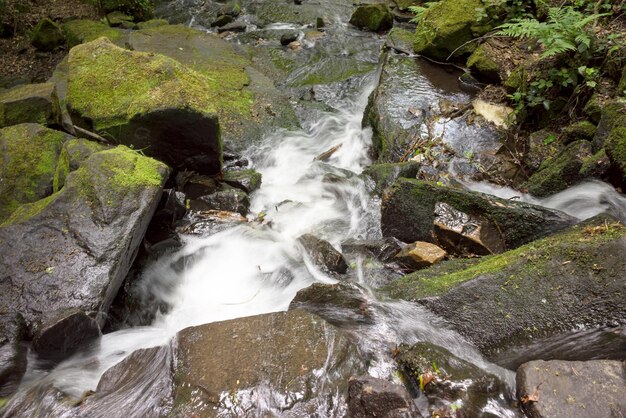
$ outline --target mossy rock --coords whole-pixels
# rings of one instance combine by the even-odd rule
[[[167,25],[169,24],[167,20],[163,19],[153,19],[146,21],[137,23],[137,29],[142,30],[154,28],[161,26]]]
[[[132,15],[136,21],[145,21],[151,19],[154,14],[154,7],[152,1],[148,0],[102,0],[101,5],[102,9],[107,13],[117,11],[124,12],[125,14]]]
[[[626,268],[626,259],[622,256],[626,250],[626,228],[614,219],[603,215],[554,235],[498,255],[486,257],[468,268],[462,268],[453,273],[428,275],[428,270],[416,272],[399,279],[385,289],[394,297],[417,301],[447,320],[449,324],[472,342],[484,353],[491,354],[500,349],[526,343],[535,339],[579,328],[582,323],[585,327],[603,326],[608,323],[626,324],[626,278],[623,273]]]
[[[481,77],[487,80],[496,82],[500,81],[500,76],[501,66],[496,59],[496,54],[493,48],[487,43],[483,43],[471,54],[467,61],[467,67],[476,73]]]
[[[111,27],[123,27],[129,24],[132,26],[135,26],[133,22],[134,18],[120,11],[114,11],[106,14],[106,20]]]
[[[68,174],[63,187],[55,193],[35,202],[20,205],[0,227],[0,242],[12,242],[3,248],[3,256],[0,260],[0,269],[12,278],[11,283],[0,282],[0,312],[18,311],[23,315],[27,325],[29,338],[33,338],[40,324],[48,323],[59,313],[74,307],[82,318],[91,323],[95,320],[99,328],[103,326],[110,305],[131,266],[151,218],[158,204],[169,171],[166,165],[123,146],[92,153],[77,169]],[[79,341],[83,331],[80,326],[69,326],[53,338],[64,340],[62,346],[69,350],[74,349],[73,342]],[[13,286],[17,286],[21,292],[12,291]]]
[[[351,17],[349,23],[357,27],[364,29],[368,29],[375,32],[391,29],[393,25],[393,16],[388,6],[382,2],[378,4],[367,4],[358,6]]]
[[[419,163],[409,161],[411,162],[395,163],[387,163],[375,164],[370,166],[364,170],[363,174],[373,180],[375,185],[374,191],[377,195],[381,196],[385,190],[393,184],[399,177],[410,178],[416,178],[420,167]]]
[[[548,128],[543,129],[529,134],[527,151],[524,156],[524,161],[527,167],[533,172],[537,171],[545,161],[557,155],[562,149],[562,144],[557,139],[557,133]]]
[[[0,127],[20,124],[21,123],[35,123],[52,126],[60,126],[62,117],[59,101],[55,84],[50,82],[49,83],[33,84],[27,84],[18,86],[0,93]]]
[[[602,109],[604,105],[600,95],[595,92],[589,99],[583,108],[583,112],[590,120],[596,124],[600,122],[601,117],[602,113]]]
[[[580,140],[570,144],[558,155],[555,158],[546,160],[537,172],[530,177],[523,187],[527,188],[529,193],[535,196],[542,197],[548,196],[564,190],[570,186],[577,183],[583,179],[580,173],[585,160],[593,155],[591,142],[584,140]]]
[[[246,193],[251,193],[261,187],[262,177],[261,173],[251,169],[245,169],[247,170],[227,171],[224,174],[223,181],[233,187],[241,189]]]
[[[497,198],[493,196],[447,187],[440,187],[431,183],[413,179],[400,178],[383,196],[381,211],[381,225],[383,236],[392,236],[404,242],[424,241],[434,243],[435,206],[439,203],[444,203],[456,210],[481,220],[485,227],[497,230],[506,249],[514,248],[567,227],[575,220],[561,212],[530,204]]]
[[[625,66],[622,72],[622,75],[618,84],[617,90],[617,94],[619,95],[626,96],[626,68]]]
[[[396,47],[402,50],[410,52],[414,41],[414,32],[409,30],[397,27],[393,27],[387,35],[387,39]]]
[[[612,163],[620,174],[622,183],[626,184],[626,126],[621,126],[612,130],[605,143],[606,149],[606,153]]]
[[[601,107],[601,117],[593,141],[594,147],[598,149],[603,147],[605,141],[613,130],[618,127],[626,127],[626,99],[619,98],[606,102]]]
[[[31,34],[31,42],[34,47],[41,51],[51,51],[65,44],[65,35],[62,29],[58,24],[47,18],[44,18],[36,25]]]
[[[485,27],[475,33],[476,15],[475,10],[483,5],[482,0],[441,0],[425,11],[419,18],[413,48],[416,53],[426,55],[436,59],[445,59],[454,51],[468,41],[487,32],[491,28]],[[456,56],[472,52],[473,45],[469,45],[455,52]]]
[[[576,122],[562,129],[563,142],[567,144],[580,139],[592,140],[595,134],[597,129],[596,125],[591,122],[587,120]]]
[[[19,208],[20,204],[33,203],[48,196],[52,193],[54,176],[63,144],[70,137],[61,132],[48,129],[38,124],[22,124],[0,129],[0,147],[3,151],[3,164],[1,168],[0,197],[0,223],[6,219]]]
[[[221,171],[221,142],[216,107],[224,98],[219,97],[220,91],[214,88],[214,81],[205,75],[190,69],[176,61],[163,55],[125,50],[114,45],[106,37],[75,47],[70,51],[68,61],[68,88],[66,101],[69,112],[75,122],[114,139],[120,143],[130,145],[169,164],[176,169],[188,169],[204,174],[215,174]]]
[[[409,9],[409,7],[418,5],[424,2],[421,0],[394,0],[395,3],[400,10],[404,11]]]
[[[119,44],[123,43],[123,38],[124,36],[121,30],[115,29],[110,27],[104,23],[90,20],[72,20],[63,24],[63,29],[66,35],[68,45],[70,48],[80,44],[92,41],[102,37],[106,37],[112,42]]]
[[[82,162],[86,160],[93,153],[101,151],[107,148],[106,146],[93,141],[80,138],[72,138],[64,143],[55,172],[53,182],[53,192],[55,193],[62,189],[65,184],[65,181],[69,173],[78,169]]]

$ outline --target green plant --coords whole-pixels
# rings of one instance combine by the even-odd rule
[[[533,18],[515,19],[511,22],[499,26],[497,34],[519,38],[527,38],[535,40],[544,47],[544,51],[541,57],[545,58],[561,54],[567,51],[573,51],[582,55],[590,50],[593,38],[591,32],[587,30],[587,26],[606,14],[599,14],[585,15],[571,6],[550,8],[548,12],[548,18],[546,22],[541,22]]]
[[[409,21],[413,23],[418,23],[423,13],[433,6],[437,2],[427,2],[420,6],[418,5],[408,7],[410,8],[408,10],[416,16]]]

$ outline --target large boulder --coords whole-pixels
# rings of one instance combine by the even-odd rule
[[[344,333],[334,328],[318,317],[300,310],[268,314],[209,324],[185,329],[178,334],[175,379],[175,398],[173,415],[178,416],[205,416],[251,414],[255,415],[265,413],[293,417],[314,415],[322,402],[332,409],[324,409],[324,415],[336,415],[346,395],[349,375],[362,373],[364,365],[355,346]],[[256,391],[270,395],[256,398]]]
[[[393,25],[393,16],[388,6],[382,2],[377,4],[367,4],[358,6],[350,18],[350,24],[360,28],[364,28],[376,32],[390,29]]]
[[[22,123],[37,123],[47,125],[61,125],[61,111],[57,92],[54,83],[43,83],[41,84],[31,84],[21,85],[0,93],[0,127],[15,125]]]
[[[215,35],[180,25],[163,25],[149,29],[131,32],[128,43],[134,50],[165,55],[210,78],[209,94],[219,118],[222,140],[231,151],[236,152],[246,149],[252,144],[260,141],[264,133],[274,131],[278,128],[295,128],[299,126],[296,116],[287,98],[276,89],[273,82],[251,66],[251,62],[247,55],[238,52],[234,46]]]
[[[623,361],[602,360],[586,361],[566,361],[556,360],[548,361],[538,360],[523,364],[517,371],[517,393],[523,408],[529,416],[534,418],[581,417],[622,417],[626,412],[626,398],[623,391],[626,386],[626,367]]]
[[[395,281],[386,288],[391,296],[418,301],[443,318],[487,355],[506,347],[510,347],[582,327],[595,327],[610,324],[626,325],[626,275],[626,261],[622,255],[626,249],[626,227],[607,216],[602,215],[564,231],[499,255],[487,257],[478,262],[472,261],[470,265],[453,265],[446,271],[418,271]]]
[[[76,124],[110,137],[121,143],[129,145],[167,163],[177,170],[186,169],[206,174],[218,174],[221,170],[221,148],[220,129],[216,112],[219,92],[214,88],[214,80],[162,55],[131,51],[117,47],[104,37],[75,47],[69,52],[68,65],[68,83],[66,101],[69,112]]]
[[[60,356],[70,353],[82,342],[93,338],[104,323],[108,309],[133,261],[159,199],[169,170],[165,165],[123,146],[90,154],[76,170],[69,173],[58,191],[40,200],[19,206],[0,227],[0,240],[2,247],[0,254],[0,312],[20,312],[24,317],[30,338],[35,338],[42,344],[34,344],[34,348],[45,353],[50,343],[54,345],[54,354]],[[69,155],[58,163],[69,166],[64,169],[67,173],[72,159]]]
[[[462,247],[468,249],[454,251],[480,253],[494,253],[513,248],[545,236],[572,225],[575,221],[572,217],[560,212],[534,205],[497,198],[493,196],[447,187],[441,187],[434,184],[413,179],[400,178],[383,198],[381,213],[382,232],[384,236],[392,236],[405,242],[423,241],[430,242],[439,242],[452,250]],[[482,246],[485,250],[476,250]]]
[[[122,46],[124,35],[122,31],[117,29],[112,28],[101,22],[84,19],[78,19],[69,21],[63,24],[63,30],[66,36],[68,46],[73,47],[80,44],[93,41],[101,37],[107,37],[110,41]]]
[[[61,132],[49,129],[37,124],[21,124],[5,128],[0,130],[0,148],[3,152],[3,163],[0,169],[0,223],[8,217],[22,204],[33,203],[48,196],[52,193],[57,164],[64,142],[69,139],[69,136]]]
[[[445,59],[458,48],[475,37],[487,32],[491,28],[480,26],[477,22],[475,10],[483,6],[483,2],[479,0],[443,0],[430,7],[420,16],[417,27],[413,46],[416,53],[426,55],[438,59]],[[462,48],[454,54],[459,55],[469,51]]]
[[[44,19],[40,20],[33,30],[31,36],[31,43],[37,50],[49,52],[65,44],[65,35],[60,25],[45,17]]]

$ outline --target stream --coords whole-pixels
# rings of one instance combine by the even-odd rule
[[[162,257],[145,268],[135,284],[140,295],[168,308],[158,313],[151,325],[124,329],[103,335],[98,341],[51,369],[45,361],[30,354],[27,373],[11,404],[20,405],[19,414],[35,416],[44,411],[52,416],[118,416],[122,410],[128,416],[143,416],[140,394],[156,382],[149,378],[137,383],[125,399],[117,398],[100,402],[96,413],[72,409],[48,396],[36,397],[51,386],[78,399],[87,391],[95,389],[103,373],[136,350],[166,345],[181,330],[191,326],[287,310],[296,293],[314,283],[337,283],[337,279],[324,273],[311,260],[297,238],[304,234],[312,234],[331,243],[338,250],[347,239],[369,240],[381,238],[380,201],[372,194],[367,180],[359,174],[370,164],[371,129],[362,127],[363,111],[379,77],[375,71],[354,80],[347,90],[332,94],[333,110],[320,112],[303,124],[307,128],[300,131],[274,131],[244,153],[253,168],[262,174],[262,186],[252,194],[249,220],[212,234],[182,236],[184,247]],[[457,356],[500,378],[509,390],[490,399],[482,412],[483,416],[514,417],[523,416],[511,402],[515,386],[515,372],[488,361],[469,343],[426,309],[408,302],[379,300],[374,291],[378,277],[368,273],[363,260],[356,259],[347,278],[358,283],[372,311],[372,321],[365,323],[342,321],[340,326],[355,339],[362,355],[369,358],[367,371],[370,375],[399,382],[391,352],[396,345],[426,341],[445,348]],[[485,183],[462,182],[467,188],[508,198],[514,197],[564,211],[583,220],[606,210],[623,220],[626,216],[626,199],[604,183],[592,182],[576,186],[555,196],[540,200]],[[257,411],[275,415],[271,393],[265,399],[255,398]],[[325,162],[317,161],[316,157],[334,147],[339,147]],[[224,409],[221,416],[236,416],[233,410]],[[13,416],[16,410],[8,408],[4,416]],[[336,408],[337,413],[345,410],[345,405]],[[151,377],[159,376],[157,369]],[[527,353],[520,357],[534,357]]]

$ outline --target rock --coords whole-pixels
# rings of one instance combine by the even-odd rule
[[[615,128],[620,127],[626,127],[626,99],[615,99],[606,103],[599,104],[601,111],[601,117],[593,141],[594,149],[599,149],[603,147],[604,142]]]
[[[102,0],[101,7],[105,13],[119,11],[132,16],[137,21],[143,21],[151,19],[154,13],[154,7],[151,2],[147,1],[127,0]]]
[[[267,411],[282,411],[289,416],[312,416],[318,411],[320,399],[333,399],[331,415],[340,414],[334,410],[344,403],[342,394],[347,392],[348,376],[354,373],[362,373],[364,366],[356,346],[341,332],[314,315],[298,310],[268,314],[208,324],[183,330],[177,334],[177,355],[175,359],[175,396],[173,416],[255,415]],[[260,399],[255,396],[258,391],[272,391],[273,396]],[[229,394],[226,399],[221,394]]]
[[[219,190],[209,195],[199,197],[190,201],[190,209],[196,211],[204,211],[213,210],[233,212],[237,212],[243,216],[247,215],[250,205],[249,197],[245,192],[239,189],[227,186],[221,186]]]
[[[153,19],[146,21],[137,23],[137,28],[140,30],[144,30],[154,28],[161,26],[167,25],[169,24],[167,20],[163,19]]]
[[[289,309],[303,309],[320,316],[325,320],[336,326],[343,326],[352,325],[360,323],[369,323],[373,322],[373,313],[369,306],[369,303],[363,292],[365,292],[357,284],[348,282],[340,282],[335,284],[315,283],[299,291],[289,305]]]
[[[258,189],[261,185],[262,177],[260,173],[251,169],[246,170],[228,171],[224,173],[223,181],[230,186],[240,189],[246,193],[251,193]]]
[[[242,21],[234,21],[230,23],[225,25],[218,28],[218,33],[229,32],[245,32],[248,26],[246,22]]]
[[[233,16],[227,15],[220,15],[209,25],[212,27],[222,27],[233,22],[234,20]]]
[[[316,23],[315,28],[319,30],[325,27],[325,23],[323,18],[321,17],[317,17],[316,19]]]
[[[553,159],[545,160],[538,171],[531,176],[523,186],[527,189],[530,194],[541,197],[551,195],[563,190],[570,186],[580,182],[583,178],[580,173],[584,162],[592,156],[592,144],[588,141],[584,140],[580,140],[570,144]]]
[[[53,50],[65,44],[65,35],[62,29],[58,24],[47,18],[40,20],[32,31],[31,36],[31,44],[38,50],[48,52]]]
[[[221,142],[214,98],[216,93],[213,80],[165,56],[125,50],[114,45],[104,37],[95,41],[75,47],[70,51],[68,63],[68,88],[66,100],[68,109],[76,125],[81,124],[91,130],[109,135],[121,143],[129,145],[165,162],[177,170],[188,169],[203,174],[218,174],[221,169]]]
[[[168,174],[168,168],[158,161],[145,157],[123,146],[93,153],[66,177],[63,187],[58,192],[35,202],[19,206],[0,227],[0,242],[12,244],[3,246],[0,256],[0,269],[5,277],[12,278],[0,282],[0,311],[18,311],[24,316],[30,337],[37,331],[37,326],[54,320],[55,314],[72,308],[80,310],[81,323],[85,323],[85,314],[101,327],[104,323],[109,306],[129,270],[153,213],[157,207],[164,183]],[[80,336],[69,333],[63,336],[69,341]]]
[[[385,380],[379,379],[365,375],[367,376],[354,377],[350,378],[348,393],[348,408],[347,417],[356,418],[381,417],[381,418],[420,417],[422,416],[416,408],[410,395],[404,387]]]
[[[11,395],[17,388],[26,370],[27,362],[27,348],[22,342],[26,335],[26,329],[23,318],[19,313],[9,314],[4,313],[0,315],[0,399]]]
[[[196,199],[202,196],[210,195],[218,190],[218,184],[217,180],[211,177],[196,174],[188,172],[179,172],[176,177],[177,184],[177,188],[183,191],[188,199]]]
[[[467,11],[472,11],[482,6],[481,0],[442,0],[426,10],[420,17],[417,26],[413,48],[416,53],[426,55],[436,59],[445,59],[456,50],[455,57],[472,51],[472,43],[458,50],[457,49],[466,42],[489,31],[491,27],[476,27],[476,15]]]
[[[281,45],[286,46],[293,42],[297,41],[300,35],[299,32],[295,31],[290,31],[292,32],[287,32],[282,35],[280,39],[280,41]]]
[[[183,25],[167,25],[130,33],[129,43],[134,50],[165,55],[207,76],[212,80],[211,99],[219,117],[222,141],[231,152],[238,153],[261,141],[265,132],[274,132],[278,128],[296,129],[299,125],[288,98],[277,90],[272,81],[251,66],[251,62],[247,55],[241,55],[234,46],[215,35],[192,29]]]
[[[529,134],[528,147],[524,157],[524,162],[532,172],[537,171],[541,166],[543,162],[557,155],[562,149],[561,143],[557,141],[557,134],[549,129],[546,128]]]
[[[342,243],[342,250],[346,253],[354,253],[358,252],[367,254],[372,256],[383,262],[391,261],[394,256],[401,251],[402,247],[400,242],[391,237],[380,240],[362,240],[350,239]]]
[[[488,122],[493,124],[497,127],[507,129],[510,124],[514,122],[514,109],[508,106],[498,103],[493,103],[485,101],[481,99],[474,99],[472,102],[472,107],[475,114],[480,116]]]
[[[489,81],[496,83],[501,81],[500,73],[502,69],[501,65],[497,61],[497,55],[499,52],[488,43],[483,43],[477,47],[475,51],[471,54],[467,61],[467,67],[483,79]]]
[[[57,163],[64,143],[70,137],[61,132],[48,129],[36,124],[21,124],[5,128],[0,130],[0,147],[3,151],[3,163],[0,173],[0,202],[0,224],[19,208],[20,204],[34,203],[52,194]]]
[[[551,236],[496,256],[484,258],[478,262],[430,275],[428,270],[422,270],[397,280],[386,288],[392,297],[415,300],[446,320],[451,326],[471,341],[484,353],[490,355],[506,348],[525,344],[538,338],[543,338],[575,329],[598,327],[608,324],[626,324],[626,278],[622,273],[626,267],[626,260],[621,256],[626,248],[626,228],[605,214]]]
[[[56,193],[61,190],[69,173],[78,169],[82,162],[86,160],[91,154],[108,149],[104,145],[84,139],[72,138],[64,142],[54,176],[52,191]]]
[[[471,215],[457,210],[453,207],[445,203],[439,202],[435,206],[434,233],[436,241],[442,246],[455,255],[465,256],[484,255],[503,252],[506,248],[506,244],[502,235],[497,225],[479,215]]]
[[[107,38],[118,45],[123,44],[123,35],[122,31],[110,27],[103,23],[90,20],[72,20],[63,24],[63,30],[66,35],[68,45],[70,48],[80,44],[93,41],[103,36]]]
[[[567,144],[582,139],[588,140],[592,140],[595,135],[597,127],[592,122],[585,120],[576,122],[562,129],[561,132],[564,143]]]
[[[358,6],[351,17],[349,23],[361,29],[368,29],[375,32],[388,30],[392,28],[393,24],[393,16],[390,9],[387,5],[378,3],[379,4],[367,4]]]
[[[497,377],[480,369],[476,366],[455,356],[444,348],[425,342],[420,342],[410,347],[401,344],[396,360],[400,370],[415,389],[422,388],[428,400],[428,411],[434,415],[436,411],[446,411],[445,416],[481,416],[488,402],[492,402],[499,398],[509,402],[509,390],[504,383]],[[449,406],[452,402],[461,407],[454,412]]]
[[[422,268],[428,267],[441,261],[447,256],[447,252],[441,248],[433,244],[425,242],[415,242],[405,247],[394,257],[396,261],[406,268],[414,270]]]
[[[180,232],[186,234],[201,235],[205,237],[229,229],[238,224],[247,222],[247,219],[238,213],[232,212],[214,210],[210,210],[191,214],[191,223],[179,229]]]
[[[411,6],[419,5],[421,2],[421,0],[394,0],[395,3],[399,9],[404,11],[409,9],[410,5]]]
[[[623,362],[611,360],[576,361],[566,361],[556,360],[548,361],[538,360],[523,364],[517,371],[517,394],[524,409],[530,417],[545,418],[570,416],[603,417],[621,417],[626,411],[626,399],[623,394],[626,386],[626,370]]]
[[[364,170],[363,174],[371,178],[375,184],[374,191],[377,195],[381,196],[385,190],[391,186],[399,177],[408,178],[416,178],[421,164],[413,161],[403,163],[384,163],[371,165]]]
[[[412,46],[413,42],[414,32],[409,30],[397,27],[393,27],[387,34],[387,39],[394,47],[406,52],[409,53],[412,51]]]
[[[238,0],[231,0],[225,4],[220,8],[219,13],[221,15],[226,15],[230,16],[235,17],[239,16],[241,12],[241,6]]]
[[[622,69],[622,73],[617,89],[617,93],[622,95],[622,96],[626,95],[625,90],[626,92],[626,68]]]
[[[15,87],[0,93],[0,127],[15,125],[22,123],[37,123],[52,126],[61,126],[61,111],[57,92],[54,83],[43,83],[41,84],[26,84]]]
[[[622,184],[626,184],[626,126],[624,127],[618,127],[612,130],[605,143],[606,150],[606,154],[613,165],[617,170],[621,176],[621,180]]]
[[[124,26],[129,24],[135,26],[133,22],[134,18],[122,12],[118,11],[114,11],[106,14],[106,19],[111,27],[117,27]]]
[[[305,234],[298,238],[298,242],[302,245],[313,263],[315,265],[323,271],[327,273],[333,272],[335,273],[344,274],[347,272],[348,266],[346,261],[342,254],[335,249],[331,244],[310,234]]]
[[[480,219],[481,229],[490,230],[495,228],[505,248],[510,249],[548,235],[571,225],[575,222],[574,218],[557,211],[534,205],[498,198],[488,195],[445,187],[440,187],[427,182],[400,178],[383,198],[381,213],[382,232],[384,236],[392,236],[405,242],[423,241],[434,242],[436,211],[437,204],[443,203],[454,209],[467,215],[471,219]]]
[[[77,348],[100,337],[100,329],[96,321],[85,314],[85,312],[79,309],[70,309],[57,312],[48,312],[42,322],[35,325],[31,331],[33,335],[32,349],[36,352],[42,354],[47,358],[56,359],[62,359],[75,352]]]

